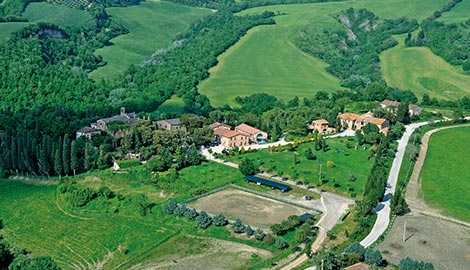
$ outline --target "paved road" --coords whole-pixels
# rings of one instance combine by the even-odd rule
[[[376,211],[377,217],[375,224],[371,231],[360,243],[363,247],[368,247],[372,244],[384,233],[388,226],[390,221],[390,197],[394,194],[399,173],[401,165],[404,155],[407,144],[411,135],[415,129],[421,126],[429,124],[426,122],[421,122],[407,125],[404,133],[401,139],[399,140],[396,155],[391,168],[387,183],[387,187],[384,193],[383,199],[381,203],[377,206],[378,211]]]

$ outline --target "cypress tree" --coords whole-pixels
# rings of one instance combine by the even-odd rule
[[[84,163],[84,167],[87,171],[91,169],[92,167],[92,163],[93,159],[92,155],[93,155],[91,147],[91,145],[87,142],[85,145],[85,150]]]
[[[70,157],[71,163],[70,161],[71,169],[73,172],[74,178],[76,174],[76,170],[78,169],[78,151],[75,139],[71,144],[71,153]]]
[[[68,134],[65,134],[63,142],[62,151],[62,158],[63,168],[63,172],[66,176],[70,172],[71,166],[71,153],[70,142],[70,138]]]
[[[59,141],[56,146],[55,148],[54,163],[54,170],[56,174],[56,175],[61,176],[63,173],[62,151],[62,139],[59,139]]]

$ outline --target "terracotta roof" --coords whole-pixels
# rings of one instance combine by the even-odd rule
[[[398,107],[400,104],[401,103],[397,101],[385,100],[381,102],[381,105],[389,106],[393,106]]]
[[[236,131],[230,130],[231,131],[227,131],[220,135],[223,137],[225,137],[229,138],[242,135],[245,135]]]
[[[410,104],[409,107],[410,110],[415,110],[413,109],[418,108],[420,107],[414,104]]]
[[[370,122],[375,123],[373,124],[381,125],[387,121],[386,119],[380,118],[372,118]]]
[[[213,124],[209,125],[209,128],[214,129],[219,127],[222,126],[226,127],[231,128],[230,126],[219,122],[214,122]]]
[[[319,125],[323,124],[327,124],[328,126],[329,122],[327,120],[323,119],[318,119],[320,120],[314,120],[313,123],[317,124],[321,124]]]
[[[222,137],[223,134],[229,131],[229,130],[224,129],[220,128],[216,129],[215,128],[213,132],[214,134],[215,135],[216,135],[220,137]]]
[[[339,114],[338,117],[339,118],[341,119],[353,121],[359,118],[360,116],[356,114],[352,113],[346,113],[342,114]]]
[[[344,268],[346,270],[369,270],[370,268],[371,267],[367,264],[361,262]]]
[[[246,134],[254,135],[258,133],[262,132],[262,131],[256,128],[250,126],[246,124],[241,124],[237,126],[236,125],[235,129],[240,131],[241,132],[248,133]]]

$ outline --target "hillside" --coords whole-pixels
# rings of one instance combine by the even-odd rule
[[[169,47],[176,35],[186,30],[190,24],[213,12],[209,11],[211,10],[184,6],[167,2],[152,1],[148,2],[144,2],[137,6],[127,7],[111,7],[106,10],[114,20],[125,27],[129,30],[128,34],[119,36],[111,40],[111,44],[100,49],[95,52],[96,55],[100,55],[107,62],[106,66],[100,68],[89,74],[91,78],[97,80],[104,78],[113,78],[123,73],[131,64],[138,65],[155,52],[160,49],[165,49]]]

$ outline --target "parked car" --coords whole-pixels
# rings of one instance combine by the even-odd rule
[[[300,181],[299,181],[295,183],[297,184],[295,185],[300,186],[304,184]]]
[[[305,198],[305,200],[310,201],[313,197],[310,195],[306,195]]]

